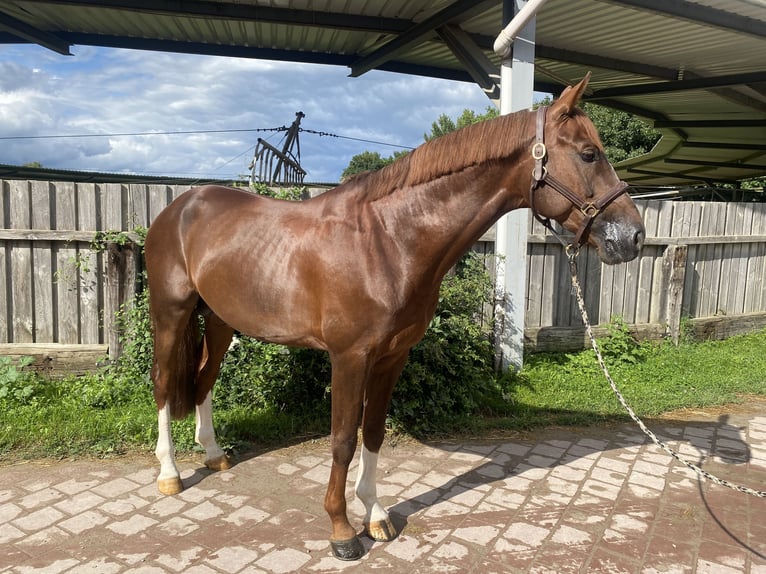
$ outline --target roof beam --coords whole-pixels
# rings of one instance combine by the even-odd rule
[[[766,172],[766,165],[762,165],[734,162],[720,162],[700,160],[690,160],[669,158],[665,158],[663,162],[670,164],[685,165],[700,166],[742,169],[749,169]]]
[[[491,100],[499,107],[500,88],[498,82],[500,74],[500,70],[473,41],[470,36],[457,25],[448,24],[437,29],[438,34],[466,69],[473,79],[484,91]]]
[[[703,142],[683,141],[683,147],[688,148],[713,149],[728,150],[764,151],[766,151],[766,144],[736,143],[738,142]]]
[[[692,120],[659,120],[654,122],[654,127],[658,129],[667,128],[719,128],[723,129],[730,128],[753,128],[766,127],[766,119],[758,118],[754,119],[732,119],[718,120],[706,119]]]
[[[71,45],[57,36],[34,27],[24,22],[6,14],[0,11],[0,31],[5,31],[16,37],[38,44],[41,46],[63,55],[72,55],[69,49]]]
[[[678,70],[653,65],[614,58],[598,54],[592,54],[536,44],[536,58],[546,59],[561,62],[577,64],[589,67],[594,67],[651,77],[673,80],[677,78]]]
[[[413,22],[409,20],[310,10],[291,9],[249,4],[236,4],[203,0],[186,0],[182,2],[175,0],[45,0],[46,4],[77,6],[86,8],[113,9],[148,14],[245,21],[253,21],[294,26],[309,26],[325,28],[385,33],[400,33],[412,27]]]
[[[760,37],[766,37],[766,28],[761,21],[697,3],[684,0],[605,0],[614,4],[625,5],[651,12],[659,13],[680,19],[717,28],[723,28]]]
[[[628,168],[626,173],[654,176],[664,178],[676,179],[693,181],[711,183],[730,183],[737,180],[724,179],[707,176],[689,174],[674,172],[667,172],[633,168]]]
[[[355,59],[353,55],[334,54],[330,53],[255,47],[153,39],[68,32],[60,35],[72,44],[178,53],[297,62],[344,66],[350,66]],[[380,65],[379,69],[387,71],[467,82],[473,81],[469,74],[463,70],[415,64],[393,60]],[[0,34],[0,43],[2,43],[2,34]]]
[[[639,96],[662,93],[725,87],[753,83],[766,82],[766,71],[754,72],[692,79],[621,86],[599,90],[587,98],[592,101],[606,98]]]
[[[446,8],[407,30],[368,55],[357,60],[351,67],[351,77],[357,77],[379,66],[400,52],[419,42],[423,41],[434,35],[436,29],[453,22],[459,18],[467,19],[483,12],[497,4],[497,0],[458,0]]]

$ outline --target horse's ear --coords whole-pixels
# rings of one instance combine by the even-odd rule
[[[555,118],[565,116],[569,116],[577,105],[586,89],[591,74],[589,71],[584,78],[577,84],[573,87],[569,85],[565,88],[560,96],[551,106],[551,116]]]

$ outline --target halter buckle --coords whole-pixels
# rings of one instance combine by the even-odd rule
[[[601,209],[592,203],[588,203],[583,205],[580,209],[584,216],[591,219],[596,217],[600,213]]]
[[[533,158],[538,161],[543,160],[547,154],[547,150],[545,144],[542,142],[536,142],[532,147],[531,153]]]
[[[540,166],[538,171],[537,167],[533,168],[532,175],[533,181],[536,182],[536,185],[539,185],[539,183],[546,179],[548,172],[546,166]]]

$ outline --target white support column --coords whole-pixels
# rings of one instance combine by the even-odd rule
[[[529,230],[529,218],[528,209],[512,211],[497,222],[495,250],[501,259],[497,276],[498,302],[496,315],[499,322],[496,334],[498,359],[503,370],[513,368],[517,370],[522,367],[523,360],[527,273],[527,238]],[[532,108],[534,82],[535,18],[531,16],[515,37],[511,56],[504,58],[501,68],[501,115]],[[504,0],[504,26],[527,5],[527,0]]]

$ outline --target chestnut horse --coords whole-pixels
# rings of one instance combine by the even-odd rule
[[[356,491],[366,510],[363,527],[374,540],[391,540],[397,534],[376,495],[376,464],[391,394],[412,347],[421,339],[435,311],[441,278],[506,211],[531,206],[538,217],[554,219],[596,248],[603,262],[613,264],[636,258],[645,235],[640,215],[606,158],[595,127],[576,106],[587,84],[587,77],[542,112],[525,111],[473,125],[431,141],[378,172],[361,175],[324,194],[303,202],[281,201],[219,186],[193,188],[176,199],[153,222],[145,242],[155,352],[152,373],[160,429],[156,453],[161,465],[158,481],[160,491],[170,495],[183,489],[175,461],[169,421],[196,409],[196,439],[206,451],[206,465],[212,469],[230,468],[228,459],[215,440],[211,414],[211,391],[235,329],[259,340],[326,350],[331,360],[331,436],[332,464],[324,505],[332,523],[331,546],[338,559],[358,559],[364,549],[347,517],[345,487],[361,421],[363,442]],[[204,333],[200,341],[197,329],[199,314],[204,318]]]

